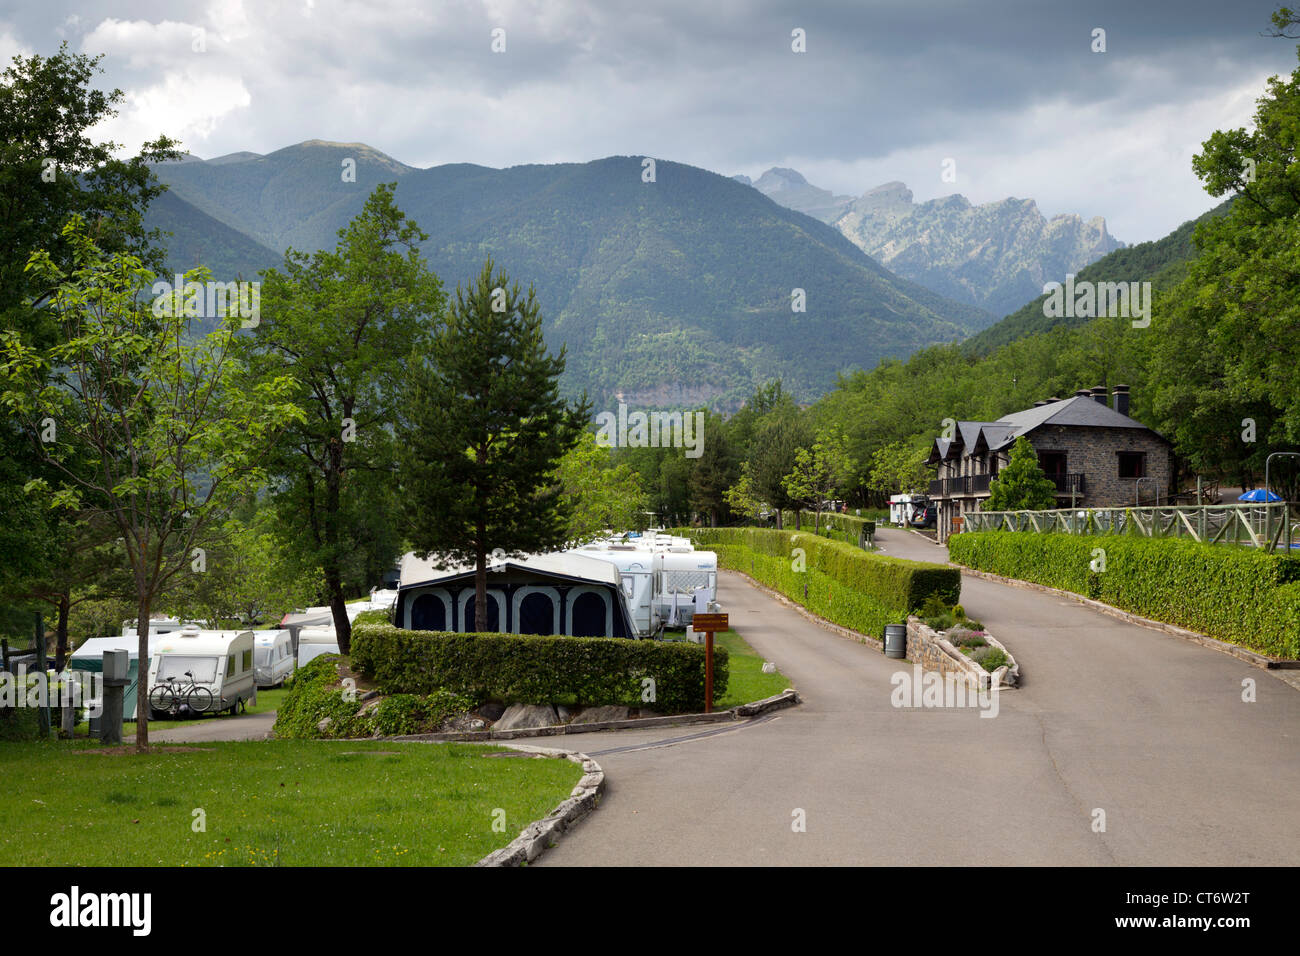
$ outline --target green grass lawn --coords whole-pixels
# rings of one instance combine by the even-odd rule
[[[583,771],[569,760],[487,756],[501,749],[474,745],[272,740],[207,744],[184,752],[97,753],[97,744],[66,742],[0,744],[0,770],[6,782],[0,793],[0,858],[7,866],[422,865],[466,865],[507,844],[529,822],[544,816],[567,797]],[[205,811],[206,832],[193,832],[196,808]],[[504,810],[504,833],[493,830],[494,810]]]
[[[778,671],[773,674],[764,674],[761,669],[764,659],[734,630],[715,633],[715,643],[727,648],[729,655],[729,678],[727,692],[720,702],[716,705],[716,709],[724,709],[759,700],[777,694],[792,686],[792,682]],[[667,640],[685,640],[684,634],[672,633]]]

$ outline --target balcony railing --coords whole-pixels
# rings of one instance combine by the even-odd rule
[[[952,477],[932,480],[929,484],[929,492],[932,497],[966,496],[987,493],[992,479],[997,477],[985,474]],[[1052,481],[1058,494],[1074,494],[1082,497],[1085,493],[1085,475],[1081,473],[1056,473],[1045,476]]]
[[[991,475],[970,475],[953,477],[935,480],[930,482],[930,495],[940,497],[970,495],[988,492]]]
[[[1081,473],[1057,473],[1046,475],[1053,483],[1058,494],[1076,494],[1082,497],[1085,493],[1085,475]]]

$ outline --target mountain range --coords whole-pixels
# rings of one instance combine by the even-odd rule
[[[397,181],[396,202],[430,237],[421,252],[449,289],[477,274],[489,255],[513,278],[537,288],[549,345],[568,349],[567,392],[587,391],[601,409],[615,402],[662,407],[704,403],[722,409],[736,408],[755,387],[777,376],[801,399],[811,400],[832,386],[840,372],[873,367],[882,357],[905,356],[930,343],[960,339],[989,325],[995,316],[967,302],[958,302],[891,272],[838,231],[725,176],[659,159],[648,183],[641,157],[612,157],[585,163],[516,166],[504,170],[459,163],[418,170],[364,145],[311,141],[263,155],[239,153],[204,161],[192,157],[154,167],[170,192],[150,209],[145,223],[172,232],[169,248],[172,269],[207,264],[218,278],[252,277],[291,247],[308,252],[334,246],[338,230],[357,214],[376,183]],[[805,311],[794,310],[801,289]]]
[[[794,169],[773,167],[756,180],[734,177],[783,205],[817,218],[834,227],[862,250],[899,275],[922,284],[947,297],[973,305],[1000,316],[1008,314],[1040,294],[1045,282],[1056,281],[1124,245],[1109,235],[1104,218],[1064,214],[1046,219],[1032,200],[1009,198],[976,206],[959,193],[915,204],[906,184],[892,181],[869,190],[857,198],[839,195],[813,185]]]

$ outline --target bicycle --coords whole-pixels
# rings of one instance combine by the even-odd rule
[[[190,679],[187,686],[179,678],[167,678],[150,691],[149,700],[151,711],[164,712],[174,716],[183,706],[195,713],[204,713],[212,707],[214,700],[212,692],[196,683],[191,671],[186,671],[184,676]]]

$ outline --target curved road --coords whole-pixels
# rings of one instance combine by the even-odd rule
[[[595,755],[609,775],[601,807],[538,862],[547,865],[794,864],[1291,865],[1300,854],[1300,693],[1274,675],[1198,645],[1099,614],[1069,600],[964,576],[962,603],[1010,647],[1024,672],[1024,687],[1000,694],[998,716],[984,719],[974,710],[891,707],[891,674],[911,666],[836,635],[751,587],[738,574],[722,573],[719,599],[746,640],[794,681],[805,703],[768,719],[702,731],[611,732],[565,738],[564,745]],[[906,532],[886,529],[877,538],[886,554],[945,561],[945,550]],[[1256,703],[1241,700],[1245,678],[1255,679]]]

